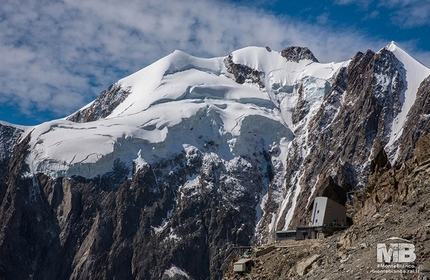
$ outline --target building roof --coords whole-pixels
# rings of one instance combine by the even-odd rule
[[[276,231],[277,235],[279,233],[294,233],[297,231],[295,230],[282,230],[280,231]]]
[[[241,259],[234,263],[236,264],[240,264],[247,263],[249,261],[251,261],[251,259],[248,259],[245,258]]]

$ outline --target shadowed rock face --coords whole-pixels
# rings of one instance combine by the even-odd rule
[[[195,150],[163,159],[152,165],[144,165],[134,173],[133,178],[117,181],[124,174],[120,163],[116,163],[105,178],[85,179],[81,177],[52,179],[42,174],[35,174],[33,178],[20,176],[29,168],[24,162],[27,152],[29,136],[18,147],[11,161],[9,179],[6,185],[5,198],[0,205],[0,260],[0,278],[11,279],[155,279],[169,278],[165,271],[178,266],[194,279],[221,279],[220,269],[229,249],[235,245],[246,245],[252,242],[255,227],[256,205],[262,185],[270,180],[271,171],[267,169],[266,155],[258,151],[255,159],[240,159],[236,166],[227,166],[214,154],[210,156],[203,151]],[[194,178],[193,185],[189,183],[189,177]],[[177,279],[186,278],[176,274]],[[242,190],[237,189],[237,185],[243,186]],[[112,182],[106,182],[110,177]]]
[[[0,160],[3,160],[10,157],[12,153],[12,152],[23,132],[21,129],[5,124],[1,124],[0,122]]]
[[[401,108],[400,97],[406,88],[405,71],[401,62],[390,51],[382,50],[377,53],[370,51],[359,53],[354,57],[348,67],[341,70],[335,80],[331,90],[325,99],[320,109],[310,123],[308,145],[311,145],[310,153],[304,157],[299,153],[294,153],[294,148],[288,159],[286,180],[293,188],[298,179],[296,174],[297,170],[302,170],[300,178],[300,185],[304,187],[299,195],[294,218],[290,225],[291,229],[298,225],[300,220],[305,220],[309,218],[310,213],[306,211],[306,207],[324,185],[326,178],[330,176],[335,184],[340,186],[345,193],[353,187],[363,187],[366,183],[370,168],[368,160],[370,156],[378,152],[378,148],[387,144],[391,130],[390,123]],[[382,74],[388,82],[388,86],[379,81]],[[280,224],[277,228],[281,228],[285,225]],[[316,188],[312,194],[312,187]]]
[[[15,127],[0,123],[0,201],[2,200],[6,191],[7,187],[7,183],[9,175],[9,166],[13,151],[19,140],[23,132],[23,131]]]

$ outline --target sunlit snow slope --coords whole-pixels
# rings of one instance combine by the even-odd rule
[[[224,58],[203,59],[194,57],[180,51],[176,51],[151,65],[119,81],[121,88],[131,88],[131,94],[106,118],[86,123],[76,123],[65,120],[57,120],[45,123],[35,127],[30,142],[31,147],[28,161],[32,173],[43,172],[53,177],[77,175],[92,178],[111,170],[114,159],[118,159],[130,165],[144,161],[150,163],[167,155],[183,151],[185,146],[190,145],[198,147],[212,143],[219,145],[219,153],[227,160],[239,155],[252,154],[252,148],[246,140],[247,135],[251,133],[259,136],[267,147],[277,145],[282,151],[278,157],[284,156],[289,143],[293,138],[291,119],[291,111],[297,103],[299,86],[303,84],[306,99],[317,108],[330,86],[330,82],[338,69],[348,62],[323,64],[301,59],[299,63],[288,61],[277,52],[269,51],[264,48],[251,47],[232,52],[233,63],[247,66],[262,73],[264,88],[247,81],[243,84],[236,83],[232,74],[227,72]]]

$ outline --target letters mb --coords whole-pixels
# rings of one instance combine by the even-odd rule
[[[377,246],[377,262],[383,262],[388,263],[393,262],[402,263],[406,263],[415,261],[416,257],[415,251],[415,247],[413,244],[405,243],[395,243],[389,244],[389,249],[387,250],[386,244],[380,243]]]

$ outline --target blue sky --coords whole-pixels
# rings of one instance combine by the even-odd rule
[[[143,1],[97,0],[88,1],[66,0],[7,0],[0,7],[0,120],[18,124],[31,125],[66,116],[96,98],[100,92],[116,81],[144,67],[177,49],[202,57],[225,56],[236,49],[252,45],[267,46],[279,51],[288,45],[308,46],[321,62],[348,60],[358,51],[378,50],[393,40],[425,65],[430,66],[430,2],[419,0],[349,0],[319,1],[217,0],[147,0]]]

